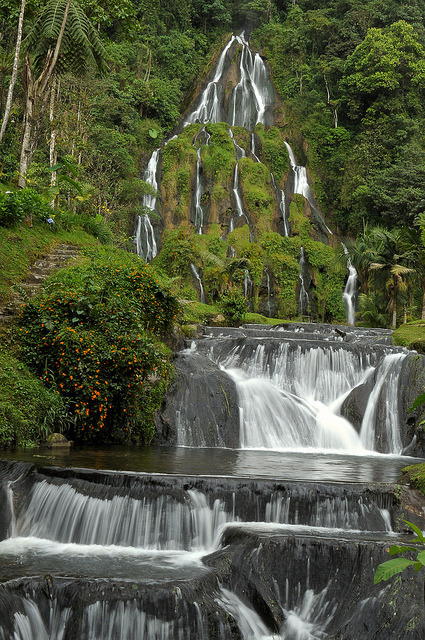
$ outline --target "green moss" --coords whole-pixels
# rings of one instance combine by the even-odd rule
[[[261,140],[262,146],[262,157],[273,172],[278,182],[280,182],[281,178],[289,172],[290,168],[290,164],[288,152],[280,131],[275,125],[266,130],[262,124],[257,124],[255,131]]]
[[[250,158],[244,157],[239,162],[241,183],[244,205],[249,217],[254,223],[259,234],[264,233],[271,228],[273,221],[275,206],[275,202],[271,183],[270,172],[266,166],[259,162],[255,162]]]
[[[196,169],[197,157],[197,153],[192,144],[193,139],[200,129],[200,125],[195,124],[187,126],[184,130],[177,138],[168,142],[163,151],[163,163],[162,168],[163,172],[162,185],[165,192],[165,201],[176,202],[177,212],[175,210],[178,220],[190,219],[191,195],[191,184]]]
[[[425,463],[409,466],[404,468],[403,471],[406,475],[408,479],[410,484],[417,488],[425,494]]]
[[[425,354],[425,321],[415,321],[417,322],[407,323],[398,328],[392,335],[393,344],[406,347],[410,349],[414,349],[420,353]]]
[[[302,240],[306,240],[311,237],[312,229],[311,224],[304,212],[305,199],[302,195],[296,194],[293,201],[290,203],[289,212],[289,220],[293,235],[298,235]]]

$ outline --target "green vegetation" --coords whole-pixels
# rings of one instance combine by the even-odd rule
[[[149,442],[153,434],[153,417],[160,403],[170,375],[170,367],[167,354],[154,337],[168,333],[178,312],[177,301],[137,257],[109,249],[86,252],[87,261],[52,277],[44,295],[23,305],[19,321],[21,327],[20,346],[21,356],[30,369],[66,402],[67,412],[74,422],[72,434],[75,440],[94,440],[102,429],[102,440]]]
[[[402,325],[394,332],[392,337],[393,343],[398,346],[403,346],[417,351],[420,353],[425,354],[425,321],[414,321]]]
[[[425,494],[425,463],[420,463],[422,464],[412,465],[404,468],[403,472],[407,477],[409,483],[420,490]]]
[[[413,530],[416,535],[410,542],[417,546],[406,546],[392,545],[389,550],[389,556],[403,554],[407,554],[411,556],[416,552],[416,559],[406,558],[400,557],[392,559],[380,564],[377,569],[374,576],[374,584],[387,580],[393,576],[399,574],[412,565],[417,573],[425,566],[425,536],[419,528],[411,522],[405,521],[408,526]]]
[[[3,346],[0,352],[0,445],[7,445],[19,444],[24,445],[30,445],[38,441],[44,441],[49,433],[68,427],[69,419],[63,398],[50,389],[46,388],[42,381],[35,377],[24,364]]]

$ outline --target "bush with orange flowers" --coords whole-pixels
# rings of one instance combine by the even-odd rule
[[[154,416],[160,405],[169,381],[172,369],[168,351],[159,340],[170,330],[179,312],[178,301],[158,278],[153,270],[134,255],[109,249],[99,249],[87,252],[85,261],[78,266],[60,272],[52,277],[42,296],[26,304],[20,314],[21,354],[27,364],[49,388],[57,392],[66,402],[71,424],[67,435],[78,441],[149,442],[154,434]]]

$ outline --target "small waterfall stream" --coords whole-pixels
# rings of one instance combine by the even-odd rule
[[[310,307],[310,302],[308,294],[306,289],[304,279],[305,263],[304,250],[301,246],[300,255],[299,266],[300,270],[299,279],[300,283],[299,287],[298,304],[298,313],[302,316],[307,315],[309,311]]]
[[[358,275],[356,270],[352,263],[346,246],[342,243],[344,252],[347,257],[347,266],[349,271],[349,275],[346,284],[343,294],[343,300],[346,308],[348,324],[353,325],[355,324],[356,300]]]
[[[153,228],[148,214],[143,214],[142,216],[138,216],[136,234],[135,238],[137,254],[145,259],[146,263],[150,261],[157,255],[157,245]],[[158,188],[157,177],[157,172],[160,155],[160,149],[158,148],[152,154],[145,172],[143,178],[152,189],[156,192]],[[148,194],[143,197],[142,205],[155,213],[157,199],[156,195]]]

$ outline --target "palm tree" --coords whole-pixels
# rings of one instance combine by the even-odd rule
[[[400,294],[407,292],[409,284],[409,279],[411,280],[416,273],[415,269],[408,266],[412,261],[413,256],[412,247],[409,240],[409,233],[407,229],[399,228],[388,230],[377,227],[371,231],[372,240],[377,243],[375,260],[369,264],[369,270],[372,275],[376,289],[383,285],[389,296],[388,310],[392,313],[392,320],[391,325],[394,330],[397,325],[397,321],[398,299]]]
[[[106,70],[105,51],[97,33],[76,0],[48,0],[24,42],[25,59],[23,76],[25,96],[24,129],[20,160],[19,177],[19,186],[25,186],[27,172],[37,146],[40,128],[49,102],[50,92],[57,76],[67,71],[71,71],[77,75],[84,75],[92,64],[100,71]],[[39,75],[35,78],[34,73]]]

